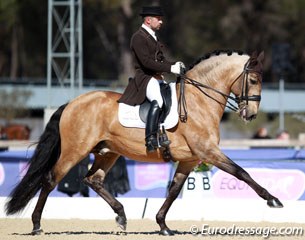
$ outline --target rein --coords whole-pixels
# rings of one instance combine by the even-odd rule
[[[256,95],[248,96],[248,77],[249,73],[253,72],[258,73],[258,72],[248,67],[249,61],[245,64],[243,72],[233,81],[232,87],[238,79],[244,74],[242,85],[242,91],[241,96],[234,97],[226,94],[205,84],[199,82],[186,76],[185,74],[181,74],[177,79],[180,83],[180,94],[178,102],[179,113],[179,117],[181,121],[185,123],[187,120],[187,106],[185,98],[185,89],[184,91],[185,84],[190,84],[197,88],[201,92],[208,97],[212,99],[221,105],[230,109],[235,112],[239,112],[239,107],[228,101],[227,102],[229,105],[223,103],[206,93],[203,89],[208,89],[213,91],[220,95],[233,101],[239,105],[241,102],[246,101],[246,107],[249,101],[261,101],[261,95]]]

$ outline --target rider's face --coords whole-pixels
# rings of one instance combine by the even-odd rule
[[[162,24],[163,23],[162,18],[161,16],[150,16],[149,19],[151,29],[155,31],[160,29]]]

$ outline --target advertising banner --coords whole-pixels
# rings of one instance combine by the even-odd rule
[[[233,150],[224,150],[224,153],[249,173],[253,179],[272,194],[282,200],[305,200],[305,151],[292,149],[267,149]],[[196,197],[254,199],[259,198],[255,192],[245,183],[226,173],[214,167],[208,172],[198,173],[192,172],[185,183],[180,197]],[[127,168],[130,185],[131,190],[123,195],[119,195],[119,197],[131,197],[162,198],[166,196],[168,187],[175,171],[176,163],[142,163],[127,159]],[[0,152],[0,196],[8,196],[14,187],[20,180],[25,173],[29,159],[34,151],[7,151],[5,152]],[[67,196],[55,189],[50,196]],[[90,196],[94,197],[98,195],[90,188]]]
[[[269,191],[274,196],[282,200],[305,200],[305,165],[303,162],[289,161],[271,161],[251,160],[249,161],[234,161],[239,165],[244,168],[256,182]],[[191,173],[184,186],[183,193],[183,197],[193,196],[197,193],[197,196],[223,198],[256,199],[260,197],[245,182],[241,181],[229,174],[214,167],[210,173]]]

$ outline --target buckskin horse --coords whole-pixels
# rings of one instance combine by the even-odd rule
[[[83,180],[106,201],[117,215],[115,220],[122,229],[126,229],[127,221],[123,205],[104,189],[103,185],[104,177],[120,155],[143,162],[164,162],[161,150],[147,154],[144,141],[144,130],[137,128],[125,128],[118,122],[118,105],[117,101],[121,94],[109,91],[94,91],[80,96],[69,103],[58,108],[51,118],[37,145],[34,153],[29,163],[29,168],[25,176],[12,192],[6,204],[6,214],[13,214],[22,211],[39,190],[41,190],[32,217],[33,227],[32,234],[38,234],[42,233],[41,224],[41,216],[49,194],[65,175],[68,171],[90,153],[94,153],[96,159]],[[173,202],[177,197],[185,181],[192,170],[200,162],[211,164],[245,182],[271,207],[283,207],[282,203],[265,189],[253,180],[247,172],[222,153],[219,147],[219,125],[227,102],[234,100],[236,104],[231,103],[231,108],[235,109],[243,121],[250,121],[255,118],[258,112],[261,95],[263,52],[259,54],[254,53],[250,56],[237,51],[215,51],[197,60],[181,77],[182,81],[178,83],[176,89],[179,99],[182,117],[176,126],[166,132],[171,141],[170,150],[171,160],[178,162],[177,168],[170,186],[164,203],[156,215],[156,220],[160,227],[160,235],[170,235],[174,234],[166,224],[165,217]]]

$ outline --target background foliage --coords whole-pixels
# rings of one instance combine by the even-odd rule
[[[168,55],[174,60],[182,60],[188,65],[205,53],[218,49],[237,49],[250,53],[255,50],[264,50],[266,54],[265,67],[265,82],[276,82],[279,78],[272,73],[272,46],[276,43],[289,43],[291,47],[289,63],[293,66],[287,73],[287,82],[303,82],[305,73],[304,67],[305,61],[305,36],[302,32],[305,28],[305,1],[301,0],[209,0],[205,1],[197,0],[173,0],[171,1],[154,1],[153,4],[160,4],[163,8],[165,13],[163,29],[159,33],[160,37],[169,49]],[[84,75],[84,79],[109,79],[115,81],[119,79],[124,85],[128,75],[132,74],[132,67],[129,50],[129,40],[132,34],[141,25],[141,19],[138,14],[142,6],[153,2],[136,0],[83,0]],[[27,0],[0,0],[0,76],[12,79],[19,77],[46,77],[47,29],[47,1]]]

